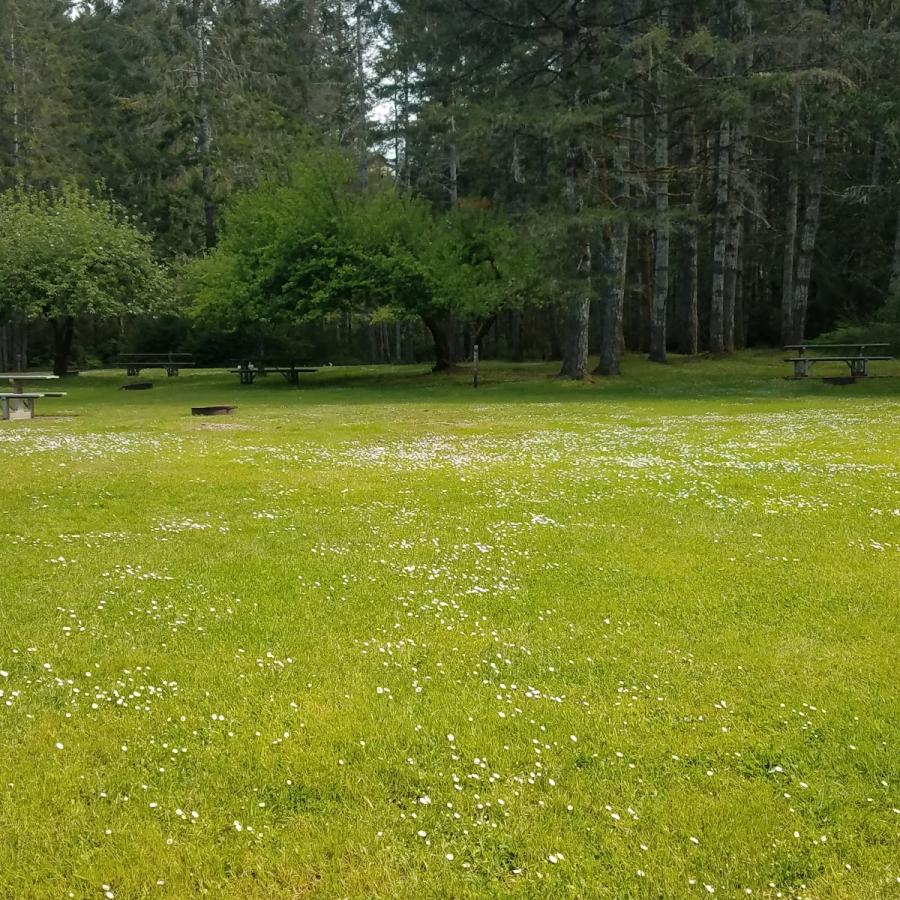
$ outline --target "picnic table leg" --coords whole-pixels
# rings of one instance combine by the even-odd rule
[[[852,359],[848,361],[850,372],[852,377],[868,377],[867,366],[868,361],[865,357],[858,359]]]
[[[796,359],[793,361],[795,372],[795,378],[804,378],[808,377],[811,360],[807,359]]]
[[[289,384],[294,385],[299,385],[299,373],[292,367],[289,372],[288,379]]]
[[[20,399],[10,398],[4,398],[4,419],[16,421],[34,418],[34,412],[35,400],[32,398],[24,398]]]
[[[5,420],[10,420],[10,406],[8,398],[2,398],[0,401],[0,419]]]

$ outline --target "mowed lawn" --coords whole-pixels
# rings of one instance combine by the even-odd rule
[[[727,361],[684,361],[661,368],[631,357],[617,382],[560,383],[550,365],[486,366],[477,392],[463,375],[435,378],[424,369],[325,369],[293,389],[276,375],[247,388],[222,371],[151,374],[153,391],[122,392],[123,373],[84,374],[66,385],[67,399],[43,401],[35,422],[0,422],[0,898],[597,897],[746,897],[873,898],[900,896],[900,363],[880,366],[886,377],[848,387],[787,381],[780,354],[746,354]],[[191,405],[237,403],[231,418],[192,418]]]

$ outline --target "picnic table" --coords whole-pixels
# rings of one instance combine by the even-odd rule
[[[285,365],[273,365],[257,364],[252,360],[240,360],[236,368],[229,370],[233,374],[237,374],[241,384],[252,384],[257,376],[263,377],[271,373],[281,374],[291,385],[299,385],[299,374],[317,372],[317,368],[301,367],[292,363]]]
[[[867,352],[871,350],[883,350],[891,345],[884,343],[850,343],[848,344],[798,344],[784,346],[785,351],[796,351],[796,356],[785,358],[785,362],[791,362],[794,366],[794,378],[807,378],[813,365],[820,362],[842,362],[848,365],[851,378],[868,377],[868,364],[873,361],[886,361],[894,358],[887,355],[873,355]],[[837,351],[829,355],[821,355],[817,351]],[[815,355],[808,356],[806,351],[815,351]]]
[[[47,397],[63,397],[67,395],[63,392],[45,391],[29,391],[25,389],[30,382],[43,382],[59,380],[57,375],[38,373],[1,373],[0,380],[7,380],[11,386],[12,390],[7,392],[0,392],[0,419],[7,420],[21,420],[34,418],[36,400]]]
[[[175,353],[170,351],[166,353],[136,353],[120,354],[118,358],[118,365],[126,368],[126,375],[131,376],[139,376],[141,369],[164,369],[169,377],[178,376],[180,368],[196,366],[193,355],[189,353]]]

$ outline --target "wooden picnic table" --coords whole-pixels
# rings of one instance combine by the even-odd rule
[[[0,392],[0,417],[4,420],[18,420],[34,418],[36,400],[46,397],[63,397],[67,395],[63,392],[33,391],[27,391],[26,387],[29,383],[53,381],[58,380],[58,376],[45,373],[0,373],[0,380],[7,380],[13,389],[8,392]]]
[[[118,365],[126,368],[126,374],[132,377],[139,376],[141,369],[164,369],[169,377],[178,376],[180,368],[196,366],[193,355],[189,353],[176,353],[171,351],[166,353],[134,353],[120,354],[118,358]]]
[[[894,358],[887,355],[872,355],[866,351],[888,348],[888,343],[848,343],[846,344],[797,344],[784,346],[785,351],[795,350],[798,355],[784,359],[794,365],[794,378],[807,378],[814,363],[821,362],[842,362],[848,365],[851,378],[868,377],[868,364],[873,361],[886,361]],[[807,355],[807,351],[821,351],[823,350],[844,351],[826,355],[819,354]]]
[[[299,375],[305,373],[316,373],[318,368],[302,367],[291,364],[281,366],[277,365],[256,365],[252,360],[242,360],[236,368],[230,369],[231,374],[239,374],[240,384],[252,384],[257,376],[263,377],[271,373],[277,373],[283,375],[290,385],[299,385]]]

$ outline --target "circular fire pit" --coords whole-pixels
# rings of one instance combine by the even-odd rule
[[[232,413],[236,407],[228,405],[219,405],[215,406],[192,407],[192,415],[197,416],[227,415]]]

